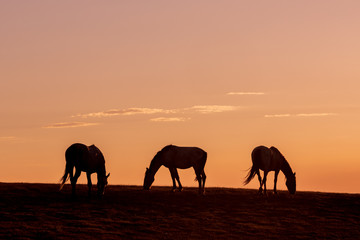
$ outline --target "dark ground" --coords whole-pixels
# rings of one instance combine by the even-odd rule
[[[183,192],[171,192],[169,187],[155,187],[148,191],[143,191],[140,186],[108,186],[103,200],[95,197],[88,199],[87,194],[87,188],[84,184],[78,186],[78,198],[74,201],[70,196],[71,187],[67,183],[61,193],[58,186],[50,184],[18,184],[0,183],[0,239],[91,239],[95,238],[106,239],[360,239],[360,194],[341,194],[310,192],[298,192],[293,199],[285,192],[280,192],[278,196],[270,194],[268,197],[258,196],[256,190],[217,188],[208,188],[205,196],[197,195],[197,188],[185,188]]]

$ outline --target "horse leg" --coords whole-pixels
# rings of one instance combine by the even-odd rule
[[[169,168],[169,169],[173,183],[173,186],[172,191],[175,191],[176,189],[175,174],[174,168]]]
[[[179,177],[178,172],[176,168],[174,168],[174,174],[179,186],[179,191],[182,191],[182,187]]]
[[[258,177],[259,183],[260,184],[259,191],[258,193],[261,194],[262,192],[262,181],[259,169],[258,170],[257,168],[256,173]]]
[[[74,180],[73,169],[73,167],[70,172],[69,171],[71,185],[72,187],[72,195],[74,196],[75,195],[74,184],[73,185]],[[76,182],[75,183],[76,185]]]
[[[264,193],[266,196],[266,184],[267,176],[268,172],[266,171],[264,171],[264,173],[263,182],[262,180],[264,187]]]
[[[205,187],[206,175],[204,171],[204,169],[201,174],[201,177],[203,182],[202,187],[202,191],[204,195],[205,192]]]
[[[87,172],[86,175],[87,173],[88,187],[88,196],[91,197],[91,192],[92,184],[91,177],[91,173]]]
[[[197,174],[197,178],[199,185],[199,194],[202,194],[202,191],[201,188],[202,190],[201,185],[201,175],[199,174]]]
[[[71,184],[73,180],[73,167],[70,168],[69,166],[69,176]]]
[[[76,183],[81,173],[82,172],[76,169],[75,174],[71,181],[72,187],[72,196],[75,197],[76,195],[76,190],[75,192],[76,188],[75,190],[76,186]]]
[[[195,165],[194,168],[196,176],[196,180],[198,181],[199,185],[199,194],[202,194],[201,182],[202,180],[201,176],[201,172],[195,168]]]
[[[274,180],[274,194],[277,194],[276,186],[277,182],[278,174],[279,174],[279,170],[277,170],[275,171]]]

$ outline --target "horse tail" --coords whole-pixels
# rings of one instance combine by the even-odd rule
[[[257,171],[255,170],[257,170],[254,166],[254,164],[249,171],[246,177],[246,180],[244,181],[244,185],[246,185],[254,178]]]
[[[66,163],[65,172],[64,174],[60,180],[60,187],[59,191],[61,191],[65,183],[68,178],[68,176],[71,170],[69,164],[70,163]]]

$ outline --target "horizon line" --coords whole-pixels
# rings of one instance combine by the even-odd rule
[[[347,194],[360,195],[360,192],[350,192],[330,191],[310,190],[297,190],[296,193],[300,192],[319,193],[341,194]],[[21,181],[17,182],[6,182],[0,181],[0,184],[26,184],[31,185],[29,184],[48,185],[59,185],[59,183],[51,182],[25,182]],[[205,188],[206,189],[216,188],[227,189],[247,190],[251,190],[258,191],[258,188],[237,187],[220,186],[216,186],[212,185]],[[142,185],[130,184],[107,184],[112,186],[137,187],[142,188],[143,186]],[[165,188],[172,188],[172,186],[170,185],[152,185],[152,188],[156,187]],[[181,185],[184,187],[193,189],[197,189],[199,188],[195,186]],[[77,185],[81,185],[86,186],[88,185],[85,183],[77,183]],[[288,192],[286,189],[276,189],[279,191]],[[65,185],[69,185],[70,187],[70,183],[65,183]],[[273,190],[269,189],[270,193]]]

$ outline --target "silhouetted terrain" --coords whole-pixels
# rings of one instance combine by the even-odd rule
[[[171,192],[169,187],[154,187],[149,191],[144,191],[138,186],[108,186],[103,199],[87,198],[87,185],[78,185],[78,197],[75,201],[71,199],[71,186],[66,184],[62,192],[58,192],[59,185],[43,184],[14,184],[0,183],[0,239],[39,239],[92,238],[115,239],[245,239],[360,239],[360,194],[339,194],[308,192],[298,192],[294,198],[290,198],[287,192],[279,192],[278,196],[270,195],[266,197],[257,195],[255,190],[216,188],[207,188],[205,197],[198,195],[196,188],[185,188],[183,192]]]

